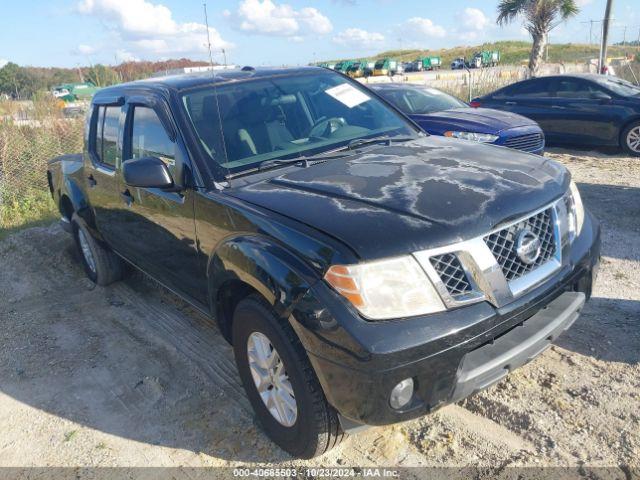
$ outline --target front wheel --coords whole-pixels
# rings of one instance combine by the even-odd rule
[[[345,435],[341,429],[336,411],[328,404],[315,373],[299,340],[289,324],[279,319],[268,304],[260,296],[252,295],[239,303],[233,316],[233,340],[235,359],[244,388],[260,423],[269,437],[283,449],[295,457],[308,459],[321,455],[340,443]]]
[[[621,143],[624,150],[628,153],[634,156],[640,156],[640,122],[635,122],[625,128],[621,136]]]

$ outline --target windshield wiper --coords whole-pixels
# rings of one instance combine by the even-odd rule
[[[298,156],[294,158],[286,159],[272,159],[261,162],[255,167],[250,169],[227,175],[225,178],[230,179],[248,175],[259,172],[290,165],[300,164],[301,167],[307,168],[309,164],[315,161],[327,160],[341,158],[342,158],[351,154],[343,152],[341,153],[334,150],[328,152],[321,152],[315,155],[303,156]]]
[[[318,160],[326,160],[338,158],[341,158],[348,155],[347,153],[332,150],[327,152],[322,152],[312,155],[303,155],[289,159],[277,159],[267,160],[260,163],[257,168],[260,171],[274,167],[283,166],[291,164],[301,164],[301,166],[305,168],[309,166],[309,163]]]
[[[403,137],[399,136],[395,137],[387,136],[379,136],[379,137],[355,139],[349,142],[345,148],[349,150],[354,150],[361,147],[376,144],[384,143],[388,145],[395,142],[407,142],[416,139],[413,137]]]

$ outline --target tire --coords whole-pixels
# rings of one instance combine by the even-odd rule
[[[74,213],[71,220],[75,242],[82,260],[83,267],[88,278],[93,282],[101,286],[106,286],[123,278],[126,268],[123,260],[92,236],[82,220]]]
[[[622,133],[620,142],[622,147],[625,152],[633,156],[640,156],[640,120],[632,123],[625,128]]]
[[[290,325],[276,316],[268,303],[258,295],[251,295],[239,303],[234,313],[232,330],[235,359],[244,388],[262,427],[271,440],[294,457],[308,459],[321,455],[338,445],[345,436],[341,428],[336,411],[328,403],[303,347]],[[295,418],[288,418],[289,425],[277,419],[276,414],[272,414],[258,391],[257,384],[252,374],[249,357],[249,343],[262,335],[268,340],[271,354],[275,351],[284,367],[282,370],[292,392],[296,413]],[[269,391],[276,395],[286,390],[272,386],[263,390],[263,395]]]

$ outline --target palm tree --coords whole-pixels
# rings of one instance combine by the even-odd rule
[[[532,76],[537,75],[547,41],[548,32],[564,21],[578,13],[579,9],[575,0],[501,0],[498,6],[498,14],[497,23],[502,26],[512,22],[518,17],[524,17],[524,26],[532,36],[533,44],[529,61],[529,70]]]

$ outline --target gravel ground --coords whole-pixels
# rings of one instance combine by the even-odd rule
[[[509,466],[621,467],[620,478],[634,478],[640,466],[640,228],[640,160],[600,153],[554,150],[548,155],[568,165],[581,189],[585,203],[603,223],[603,263],[593,297],[579,321],[542,356],[483,393],[424,418],[391,427],[371,429],[350,439],[325,456],[310,462],[295,461],[273,445],[257,427],[237,377],[231,351],[212,324],[169,293],[139,274],[108,288],[96,287],[84,278],[70,237],[56,225],[21,231],[0,242],[0,449],[0,466],[127,466],[236,466],[240,465],[311,466],[434,466],[503,468]]]

